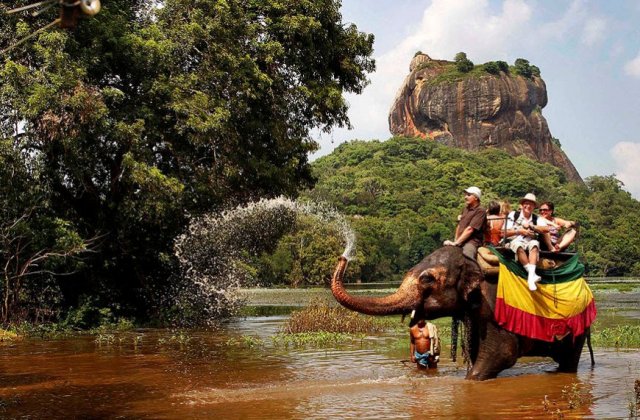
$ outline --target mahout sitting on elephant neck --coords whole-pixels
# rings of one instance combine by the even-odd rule
[[[494,317],[497,292],[497,283],[494,276],[485,277],[477,262],[465,257],[459,247],[445,246],[428,255],[405,274],[403,281],[395,293],[382,297],[363,297],[350,295],[344,288],[343,279],[347,266],[346,258],[340,258],[332,279],[332,292],[339,303],[348,308],[365,314],[378,315],[408,314],[415,310],[417,317],[431,320],[449,316],[459,320],[465,320],[465,331],[469,334],[467,338],[470,367],[466,375],[467,379],[480,380],[494,378],[502,371],[513,366],[520,356],[544,356],[553,358],[558,364],[558,372],[576,372],[585,340],[589,333],[589,328],[580,336],[570,335],[550,343],[517,335],[499,326]]]

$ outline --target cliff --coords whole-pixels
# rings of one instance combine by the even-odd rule
[[[538,161],[551,164],[563,170],[569,180],[582,182],[580,175],[560,147],[554,142],[546,121],[541,112],[547,103],[546,85],[540,77],[528,78],[503,72],[494,75],[478,69],[466,74],[456,72],[454,62],[431,59],[427,54],[416,54],[410,65],[410,73],[406,78],[395,99],[389,115],[390,132],[395,135],[423,137],[449,145],[473,151],[491,147],[500,148],[513,155],[525,155]]]

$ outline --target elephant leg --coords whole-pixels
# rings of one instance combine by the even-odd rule
[[[583,347],[585,342],[586,337],[584,334],[574,338],[572,335],[568,336],[561,340],[554,349],[555,350],[554,360],[559,364],[558,369],[559,372],[576,372],[577,370]]]
[[[482,334],[478,342],[478,351],[477,356],[471,368],[467,374],[466,378],[474,380],[482,380],[494,378],[503,370],[511,367],[516,363],[519,353],[518,340],[515,335],[503,329],[491,322],[486,325],[485,334]]]

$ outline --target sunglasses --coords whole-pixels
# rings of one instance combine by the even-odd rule
[[[542,212],[549,212],[552,211],[548,208],[540,208],[539,211]]]

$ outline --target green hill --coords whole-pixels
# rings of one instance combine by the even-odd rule
[[[525,193],[534,192],[540,201],[549,200],[555,203],[557,216],[579,221],[581,228],[577,246],[587,267],[588,275],[640,275],[640,238],[637,234],[640,223],[640,203],[621,189],[622,185],[614,176],[595,176],[586,179],[585,185],[568,182],[560,170],[548,164],[542,164],[522,156],[515,158],[500,150],[486,150],[474,153],[418,139],[394,137],[386,141],[353,141],[341,145],[332,153],[313,162],[313,169],[318,181],[314,189],[305,194],[310,198],[329,202],[350,217],[358,239],[358,252],[355,264],[349,267],[363,282],[395,279],[453,235],[456,219],[463,206],[462,193],[464,188],[475,184],[483,190],[483,206],[491,200],[509,200],[514,206]],[[335,249],[336,256],[342,250]]]

